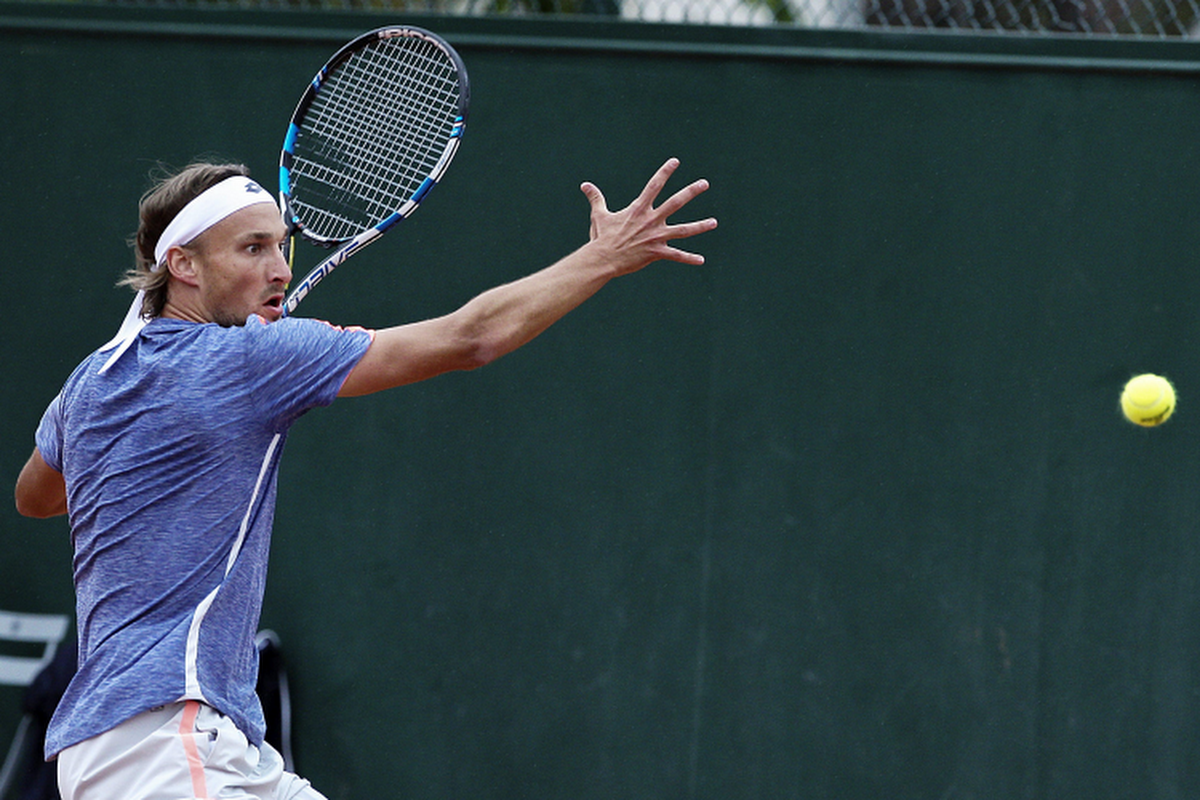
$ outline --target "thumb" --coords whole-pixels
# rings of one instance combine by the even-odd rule
[[[592,183],[586,181],[581,184],[580,188],[591,206],[590,235],[590,239],[595,239],[597,235],[597,216],[608,213],[606,201],[604,196],[600,189]]]
[[[599,188],[590,182],[585,181],[581,184],[580,188],[592,207],[593,211],[607,211],[606,201],[603,194]]]

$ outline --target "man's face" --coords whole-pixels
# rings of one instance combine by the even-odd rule
[[[225,326],[242,325],[251,314],[257,314],[272,323],[282,317],[282,302],[291,273],[280,249],[286,238],[286,229],[275,205],[260,203],[238,210],[200,235],[188,249],[192,254],[202,313],[210,320]]]

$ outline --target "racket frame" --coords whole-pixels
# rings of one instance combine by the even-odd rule
[[[469,81],[464,63],[452,46],[439,36],[425,29],[413,26],[384,26],[362,34],[341,47],[316,74],[304,91],[293,112],[281,152],[279,172],[280,205],[288,232],[288,258],[290,264],[296,234],[309,241],[325,247],[341,246],[310,271],[287,296],[283,305],[283,315],[288,317],[316,285],[351,256],[375,241],[418,208],[429,192],[441,179],[457,151],[464,133],[470,97]],[[415,191],[392,214],[348,239],[331,239],[318,236],[307,230],[293,209],[291,197],[291,173],[295,144],[300,132],[299,122],[318,95],[331,72],[361,49],[376,41],[399,36],[412,37],[427,40],[448,55],[456,69],[459,87],[458,112],[445,147],[437,162]]]

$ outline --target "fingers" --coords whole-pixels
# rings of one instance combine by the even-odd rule
[[[705,179],[700,179],[678,191],[669,198],[657,209],[660,218],[665,219],[678,211],[689,202],[709,188],[709,182]]]
[[[716,218],[709,218],[703,220],[681,224],[668,226],[668,240],[688,238],[715,229],[718,225]]]
[[[688,265],[697,266],[703,265],[706,262],[704,256],[699,254],[681,250],[676,248],[668,248],[661,258],[665,260],[670,260]]]
[[[653,202],[664,188],[667,181],[680,165],[679,158],[670,158],[659,168],[643,190],[633,205],[642,204],[645,208],[654,210],[654,217],[663,222],[709,188],[709,182],[705,179],[699,179],[673,194],[656,209],[653,209]],[[686,234],[693,235],[702,231]]]
[[[680,165],[679,159],[672,157],[667,160],[655,173],[648,182],[634,203],[634,205],[652,206],[654,201],[661,192],[670,177]]]
[[[653,175],[634,202],[630,204],[631,209],[639,206],[653,209],[653,204],[671,176],[681,166],[678,158],[669,158]],[[659,218],[664,219],[676,212],[697,196],[709,188],[709,182],[705,179],[699,179],[675,193],[657,209]],[[591,204],[593,212],[599,211],[604,212],[608,211],[605,199],[600,189],[590,182],[584,182],[580,188]]]
[[[671,194],[657,209],[654,203],[680,165],[679,158],[670,158],[655,172],[636,199],[628,206],[618,211],[609,211],[603,193],[593,183],[585,182],[579,186],[591,205],[590,240],[603,239],[621,260],[628,260],[632,267],[622,268],[622,272],[633,271],[659,258],[693,265],[706,263],[703,256],[673,247],[671,241],[689,238],[716,228],[717,222],[715,218],[670,225],[668,219],[709,188],[708,180],[700,179]]]
[[[718,223],[714,217],[703,220],[679,225],[668,226],[666,240],[667,242],[691,237],[715,229]],[[667,245],[661,258],[671,260],[690,265],[701,265],[705,263],[705,259],[702,255],[686,251]]]

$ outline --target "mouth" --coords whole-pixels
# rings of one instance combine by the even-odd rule
[[[284,295],[280,293],[271,295],[265,300],[263,304],[273,319],[277,319],[282,315],[283,311]]]

